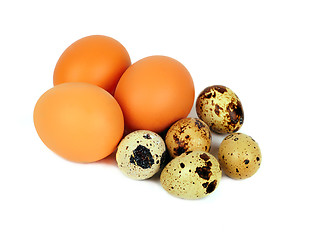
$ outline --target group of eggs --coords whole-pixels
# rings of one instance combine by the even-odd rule
[[[169,57],[156,55],[144,58],[132,64],[128,52],[119,42],[112,38],[101,35],[93,35],[82,38],[70,45],[59,58],[54,71],[53,79],[54,87],[45,92],[36,103],[33,116],[36,130],[43,143],[55,153],[70,161],[88,163],[98,161],[108,156],[116,150],[116,159],[119,169],[126,175],[134,179],[149,179],[161,170],[160,181],[165,190],[175,196],[187,199],[195,199],[204,197],[213,192],[221,180],[222,170],[229,176],[236,179],[243,179],[251,176],[258,170],[261,160],[261,153],[258,145],[251,137],[237,132],[243,124],[243,109],[240,101],[234,92],[229,88],[219,85],[208,87],[201,92],[196,101],[197,118],[187,118],[194,103],[195,93],[192,77],[186,68],[178,61]],[[218,133],[228,133],[219,148],[218,160],[209,152],[211,147],[211,131]]]

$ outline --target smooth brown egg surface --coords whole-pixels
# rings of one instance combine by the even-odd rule
[[[38,134],[45,145],[54,152],[63,157],[71,161],[80,162],[94,162],[106,157],[114,151],[123,135],[124,127],[124,122],[122,112],[120,107],[111,94],[99,87],[91,84],[74,82],[76,83],[66,83],[60,84],[50,89],[41,96],[37,102],[34,111],[34,124]]]
[[[129,67],[122,76],[117,86],[115,93],[115,97],[123,111],[126,127],[131,130],[149,130],[159,133],[167,129],[177,120],[187,117],[193,105],[194,99],[194,86],[192,78],[187,69],[179,62],[172,58],[164,56],[149,56],[138,61]]]
[[[55,68],[53,78],[54,85],[56,85],[67,82],[84,82],[93,84],[101,87],[110,93],[113,94],[117,84],[121,76],[127,68],[132,64],[128,53],[122,44],[113,38],[101,35],[91,35],[78,40],[72,44],[63,52],[58,61]]]

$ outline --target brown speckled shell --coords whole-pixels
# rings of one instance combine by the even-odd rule
[[[238,131],[241,127],[243,123],[244,119],[244,115],[242,105],[239,99],[235,93],[230,89],[224,86],[219,85],[215,85],[206,88],[200,93],[197,99],[196,104],[196,110],[198,117],[204,121],[209,126],[212,131],[219,133],[230,133]]]
[[[169,153],[172,158],[176,157],[180,155],[185,152],[199,150],[209,152],[211,143],[211,135],[210,130],[206,123],[201,120],[197,118],[185,118],[178,121],[171,126],[166,135],[165,142]]]
[[[159,171],[164,157],[166,153],[166,147],[164,142],[162,138],[157,134],[151,131],[143,130],[137,130],[127,135],[120,143],[118,147],[116,155],[116,159],[118,166],[122,173],[133,179],[140,180],[147,179],[151,177]]]
[[[161,173],[160,177],[160,181],[162,186],[166,191],[174,196],[181,198],[188,199],[197,199],[202,198],[212,193],[216,189],[220,182],[222,173],[219,162],[215,157],[208,153],[203,151],[196,151],[192,152],[184,153],[174,159],[168,163]]]
[[[259,168],[261,163],[261,152],[259,147],[256,141],[249,136],[242,133],[233,133],[225,137],[221,144],[219,148],[218,156],[221,167],[225,174],[230,177],[236,179],[243,179],[248,178],[255,174]]]

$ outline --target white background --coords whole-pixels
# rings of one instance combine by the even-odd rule
[[[0,5],[0,82],[1,139],[0,174],[0,239],[47,239],[164,239],[267,239],[319,239],[319,182],[320,167],[319,146],[320,138],[319,125],[320,35],[320,4],[317,0],[217,1],[151,1],[2,1]],[[260,170],[252,178],[236,181],[224,176],[216,191],[204,199],[192,201],[175,198],[162,189],[157,177],[144,181],[135,181],[126,177],[118,170],[114,157],[92,164],[78,164],[67,161],[54,154],[41,142],[34,129],[32,116],[35,103],[40,96],[51,87],[53,70],[60,55],[71,43],[86,35],[101,34],[115,38],[125,46],[134,62],[144,57],[158,54],[173,57],[185,65],[194,79],[196,94],[209,85],[220,84],[230,87],[241,99],[245,114],[244,124],[240,131],[252,136],[260,145],[263,157]],[[224,136],[213,135],[213,155]],[[196,116],[194,108],[189,116]]]

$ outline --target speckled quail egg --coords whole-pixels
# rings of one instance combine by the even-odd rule
[[[218,156],[222,169],[226,175],[232,178],[237,179],[244,179],[250,177],[256,173],[260,166],[261,160],[261,152],[259,147],[257,143],[254,139],[247,135],[242,133],[233,133],[225,137],[221,144],[219,148]]]
[[[172,158],[176,157],[180,155],[185,152],[199,150],[209,152],[210,148],[211,140],[211,135],[209,127],[201,120],[197,118],[185,118],[176,122],[171,126],[166,135],[165,140],[166,145],[169,153]]]
[[[116,160],[119,168],[124,174],[133,179],[141,180],[150,178],[151,177],[160,170],[160,163],[164,160],[166,153],[166,147],[164,142],[162,138],[157,134],[151,131],[143,130],[137,130],[127,135],[120,143],[117,150],[116,156]]]
[[[165,167],[161,173],[160,177],[160,181],[163,188],[169,193],[177,197],[188,199],[197,199],[202,198],[208,195],[214,191],[217,187],[221,179],[222,172],[219,163],[217,159],[209,153],[202,151],[193,151],[184,153],[170,161]]]
[[[242,105],[239,99],[235,93],[230,89],[224,86],[219,85],[215,85],[206,88],[200,93],[197,99],[196,104],[196,110],[198,117],[204,121],[209,126],[212,131],[219,133],[230,133],[238,131],[242,125],[244,120],[244,115]]]

